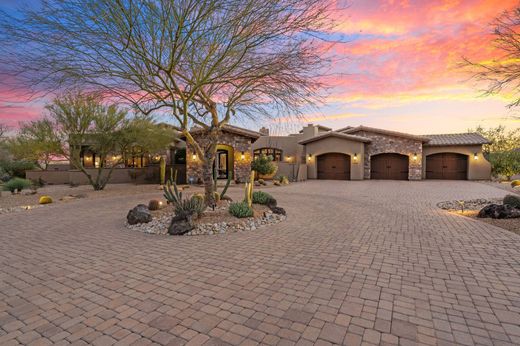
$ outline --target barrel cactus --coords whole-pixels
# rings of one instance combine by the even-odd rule
[[[520,187],[520,180],[513,180],[511,183],[511,187],[515,188],[516,187]]]
[[[148,209],[151,210],[159,210],[161,207],[161,202],[158,200],[157,200],[153,199],[155,200],[150,200],[148,205]]]
[[[39,198],[39,204],[49,204],[53,203],[53,201],[51,197],[49,196],[44,195]]]

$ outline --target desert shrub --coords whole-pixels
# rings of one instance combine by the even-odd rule
[[[275,182],[278,181],[281,185],[285,185],[289,184],[289,180],[287,176],[283,175],[279,175],[281,176],[278,176],[274,178]]]
[[[277,201],[276,200],[273,196],[268,193],[261,191],[257,191],[253,192],[253,203],[257,204],[268,205],[276,206],[277,205]]]
[[[197,218],[201,216],[205,209],[205,205],[204,201],[199,198],[193,198],[188,199],[183,199],[176,203],[175,206],[174,212],[176,216],[187,218],[188,217],[193,217]]]
[[[520,196],[510,195],[506,195],[503,200],[503,202],[505,205],[509,205],[513,207],[520,208]]]
[[[41,196],[39,199],[39,204],[48,204],[53,203],[53,201],[51,197],[49,196]]]
[[[266,185],[266,183],[264,179],[258,179],[258,183],[261,185]]]
[[[513,180],[511,183],[511,187],[515,188],[516,187],[520,186],[520,180]]]
[[[255,158],[251,164],[251,169],[262,175],[269,175],[275,173],[277,169],[277,167],[273,160],[271,156],[267,156],[263,154]]]
[[[160,208],[160,201],[156,200],[150,200],[148,205],[148,209],[151,210],[159,210]]]
[[[4,184],[4,189],[13,193],[17,190],[20,191],[26,188],[30,188],[32,184],[30,180],[28,180],[16,177],[10,180]]]
[[[35,169],[36,165],[32,162],[28,161],[8,161],[4,160],[0,162],[0,166],[2,171],[9,175],[10,177],[14,177],[25,178],[25,171]]]
[[[245,202],[234,202],[236,203],[232,203],[229,207],[229,210],[230,214],[238,218],[242,218],[251,217],[253,216],[253,209],[249,207],[247,203]]]

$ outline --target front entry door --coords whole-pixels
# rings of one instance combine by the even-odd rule
[[[217,179],[227,179],[229,174],[228,167],[228,154],[227,150],[219,150],[218,149],[217,154],[215,161],[215,167],[217,171]]]

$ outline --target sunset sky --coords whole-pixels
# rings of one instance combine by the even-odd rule
[[[346,42],[334,45],[334,54],[341,58],[333,68],[336,74],[330,81],[332,88],[324,106],[316,113],[308,114],[303,122],[319,123],[334,128],[360,124],[419,134],[462,132],[478,125],[488,127],[502,124],[512,128],[520,127],[519,111],[506,108],[508,101],[504,96],[483,97],[477,84],[468,80],[471,75],[459,68],[463,56],[480,62],[500,55],[494,49],[491,42],[492,27],[489,23],[502,12],[518,4],[518,0],[444,0],[440,1],[386,0],[350,0],[350,7],[337,13],[338,27],[329,37]],[[0,87],[0,121],[15,127],[18,121],[34,119],[41,115],[43,106],[46,101],[41,99],[30,102],[5,88]],[[274,132],[280,133],[295,129],[300,125],[293,119],[281,119],[280,124],[269,124]],[[0,8],[10,10],[19,2],[14,0],[0,0]],[[256,130],[258,123],[247,126]]]

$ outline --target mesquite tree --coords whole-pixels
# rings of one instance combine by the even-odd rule
[[[504,12],[494,20],[493,24],[494,28],[493,35],[494,37],[493,44],[496,48],[496,54],[492,59],[488,59],[484,61],[476,61],[471,57],[465,57],[463,66],[469,69],[470,72],[474,74],[473,78],[488,85],[484,91],[487,95],[502,93],[513,96],[513,100],[509,103],[508,107],[515,107],[520,106],[520,7]]]
[[[325,67],[331,66],[325,54],[326,45],[319,39],[321,32],[331,28],[330,14],[335,2],[318,0],[46,0],[40,8],[13,16],[3,13],[0,31],[4,33],[0,39],[5,54],[0,59],[16,76],[16,80],[33,88],[34,92],[41,90],[58,90],[71,87],[85,87],[102,90],[105,95],[121,97],[145,113],[160,112],[172,115],[178,129],[194,149],[202,162],[207,201],[213,203],[213,176],[212,171],[219,135],[223,126],[236,118],[298,114],[304,106],[311,105],[318,100],[322,87],[321,78]],[[201,145],[189,134],[192,126],[204,128],[209,145]],[[19,46],[30,47],[30,55]]]

